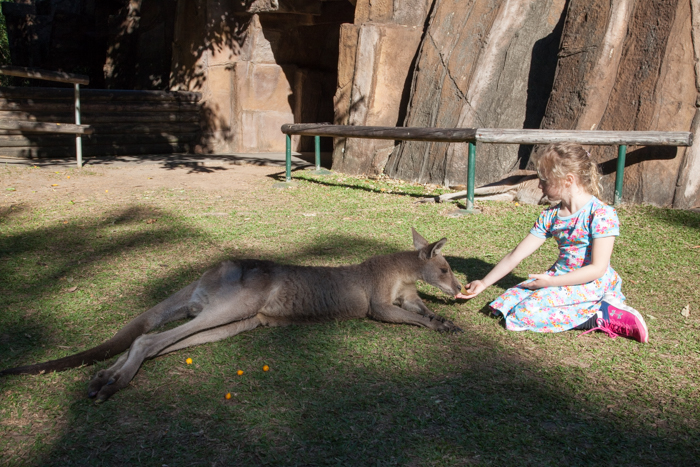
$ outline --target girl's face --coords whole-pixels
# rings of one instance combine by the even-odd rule
[[[551,200],[562,200],[562,195],[566,194],[568,189],[567,185],[566,180],[558,180],[552,179],[544,180],[540,178],[539,181],[539,187],[542,191],[545,196]]]

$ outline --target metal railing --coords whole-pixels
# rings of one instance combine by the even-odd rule
[[[68,133],[75,134],[76,146],[76,158],[78,168],[82,167],[82,142],[81,135],[93,133],[93,129],[87,125],[81,125],[80,102],[80,93],[79,88],[80,84],[89,84],[89,77],[85,75],[67,73],[13,66],[0,66],[0,74],[19,77],[44,80],[57,82],[70,83],[74,85],[75,125],[53,123],[31,122],[0,122],[0,130],[9,131],[14,131],[19,130],[25,132],[52,133]]]
[[[619,205],[622,197],[626,152],[628,145],[641,146],[691,146],[693,141],[693,134],[688,132],[638,131],[603,131],[515,129],[431,128],[355,126],[320,124],[285,124],[280,129],[286,136],[286,181],[291,182],[291,135],[315,136],[316,150],[316,168],[320,170],[319,141],[321,136],[334,137],[458,143],[468,143],[467,193],[466,212],[474,212],[474,197],[476,150],[476,142],[496,144],[545,144],[565,142],[572,142],[584,145],[618,145],[617,166],[614,197],[614,205]]]

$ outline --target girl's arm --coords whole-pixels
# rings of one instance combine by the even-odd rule
[[[547,274],[533,274],[529,276],[535,280],[522,285],[524,287],[530,289],[537,289],[545,287],[567,286],[583,284],[598,279],[604,275],[608,268],[613,249],[615,237],[613,236],[599,238],[593,239],[591,255],[591,263],[587,265],[568,273],[556,276],[551,276]]]
[[[516,247],[516,248],[509,253],[482,279],[473,281],[466,285],[467,294],[458,294],[455,298],[470,299],[476,296],[486,288],[499,280],[514,269],[521,261],[529,256],[541,246],[546,240],[531,234],[528,234]]]

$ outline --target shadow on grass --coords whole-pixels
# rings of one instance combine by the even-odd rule
[[[146,362],[130,386],[101,406],[94,406],[84,395],[87,380],[66,382],[69,391],[58,438],[48,442],[38,441],[29,455],[36,465],[286,465],[463,465],[480,464],[503,465],[691,465],[700,456],[698,427],[689,421],[686,426],[651,425],[643,415],[625,411],[627,401],[594,397],[605,395],[605,388],[596,388],[597,395],[579,391],[586,374],[581,367],[551,366],[534,356],[518,354],[468,320],[464,335],[442,335],[420,328],[358,320],[315,325],[255,330],[224,341],[190,349]],[[90,247],[91,243],[72,234],[72,227],[60,226],[2,240],[2,255],[17,259],[60,243],[63,254]],[[356,251],[392,251],[392,247],[372,240],[338,236],[321,240],[285,255],[287,263],[310,262],[323,258],[326,251],[354,257]],[[95,255],[111,256],[132,245],[149,246],[163,237],[201,236],[198,232],[179,225],[158,227],[160,235],[138,233],[92,243]],[[153,305],[203,272],[178,268],[145,284],[143,295]],[[72,260],[64,257],[52,272],[30,279],[29,294],[55,294],[59,286],[41,289],[43,281],[73,272]],[[482,277],[492,266],[483,261],[449,257],[452,268],[468,277]],[[128,223],[153,214],[128,208],[93,226],[98,233],[110,228],[112,218]],[[0,279],[13,280],[14,265],[0,264]],[[32,323],[50,335],[46,321]],[[195,365],[182,365],[185,355],[194,357]],[[7,378],[5,387],[24,377]],[[271,372],[260,371],[262,364],[270,364]],[[73,374],[85,375],[86,369],[76,369]],[[233,393],[230,401],[222,397],[227,391]],[[236,376],[237,369],[245,369],[245,376]],[[523,280],[513,275],[507,283]],[[211,258],[212,265],[223,258]]]
[[[482,464],[509,465],[691,465],[698,456],[698,430],[671,431],[643,425],[633,416],[612,412],[608,405],[589,401],[585,394],[576,393],[575,381],[582,377],[582,370],[553,371],[535,361],[509,352],[496,343],[480,335],[442,336],[423,329],[416,330],[364,321],[257,330],[188,354],[208,363],[182,377],[181,357],[172,356],[145,363],[140,379],[99,408],[82,399],[70,405],[64,435],[42,456],[41,465],[131,465],[135,463],[178,465],[202,464],[213,465],[459,465]],[[259,368],[266,362],[274,369],[264,374]],[[246,368],[245,377],[234,376],[237,368]],[[405,357],[395,343],[403,341]],[[222,397],[227,390],[233,394],[230,401]],[[381,351],[378,346],[392,347],[392,352]]]
[[[83,222],[56,221],[54,226],[25,231],[19,234],[3,236],[0,241],[0,293],[4,298],[4,305],[9,312],[0,318],[3,330],[2,337],[9,345],[0,347],[0,357],[5,365],[18,361],[22,354],[31,351],[32,346],[23,341],[23,336],[31,335],[30,342],[51,342],[51,329],[65,329],[69,317],[60,318],[61,313],[42,313],[39,309],[46,311],[61,302],[61,295],[75,292],[72,288],[72,276],[81,277],[90,266],[114,258],[128,248],[149,248],[162,243],[176,232],[175,238],[199,235],[183,225],[166,226],[161,224],[140,232],[118,232],[114,230],[126,224],[144,221],[162,213],[148,209],[130,207],[113,212],[102,219]],[[81,289],[90,278],[81,281]],[[183,275],[181,270],[175,275]]]
[[[396,195],[407,196],[413,198],[424,198],[429,195],[423,194],[411,193],[400,191],[402,192],[392,190],[391,192],[383,191],[379,188],[375,188],[345,183],[330,179],[305,178],[302,178],[302,180],[309,183],[330,187],[337,187],[373,193],[388,193]],[[279,182],[286,181],[286,172],[276,173],[270,174],[267,176]],[[304,173],[304,168],[291,170],[292,173],[297,172]],[[381,179],[376,182],[382,183]]]

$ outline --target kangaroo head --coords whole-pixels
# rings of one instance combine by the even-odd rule
[[[444,292],[454,296],[461,291],[461,285],[454,275],[446,259],[441,255],[441,251],[447,240],[445,237],[435,243],[430,243],[421,236],[416,230],[412,228],[414,247],[419,251],[418,256],[420,264],[421,280],[439,288]]]

